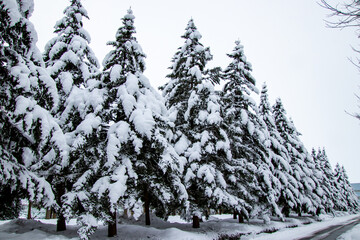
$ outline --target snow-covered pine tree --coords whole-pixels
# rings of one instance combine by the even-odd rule
[[[336,200],[335,196],[338,194],[336,189],[334,186],[334,178],[333,171],[329,162],[327,156],[325,152],[325,149],[321,150],[319,149],[316,153],[316,151],[313,147],[312,152],[312,157],[315,163],[316,169],[316,177],[318,178],[324,192],[322,199],[322,206],[323,206],[326,213],[330,213],[333,212],[336,204],[335,200]]]
[[[52,177],[46,176],[51,182],[54,187],[57,202],[60,207],[57,212],[58,220],[58,230],[66,230],[65,215],[71,218],[71,213],[70,208],[76,211],[77,204],[73,203],[81,197],[73,193],[73,185],[88,169],[89,160],[88,156],[93,154],[87,150],[96,144],[97,138],[93,136],[101,121],[97,114],[102,108],[102,90],[98,88],[99,82],[95,79],[100,76],[99,65],[98,61],[89,45],[91,39],[89,34],[83,27],[83,17],[88,18],[87,12],[82,5],[80,0],[70,0],[70,4],[64,11],[64,17],[56,23],[54,33],[58,34],[45,45],[45,51],[43,55],[48,72],[52,76],[56,83],[60,98],[59,107],[53,111],[53,115],[58,119],[60,126],[67,137],[68,144],[71,145],[69,161],[66,165],[51,172]],[[50,170],[58,163],[54,162],[41,170]]]
[[[350,210],[348,208],[347,202],[343,193],[343,188],[341,183],[339,183],[338,178],[339,172],[341,172],[341,168],[339,164],[337,163],[334,170],[334,188],[336,191],[336,196],[335,194],[334,199],[335,207],[334,205],[335,210],[340,211],[346,211]]]
[[[94,215],[103,219],[109,223],[108,236],[116,236],[116,212],[119,206],[134,212],[134,216],[139,217],[142,213],[144,204],[145,210],[146,224],[150,224],[149,207],[153,208],[156,214],[166,218],[169,213],[169,207],[178,201],[186,202],[187,197],[185,189],[180,180],[181,164],[174,149],[169,143],[168,139],[172,134],[167,116],[167,111],[162,98],[151,85],[149,81],[143,74],[145,67],[144,54],[135,37],[134,17],[131,8],[122,19],[123,26],[119,28],[116,34],[116,40],[110,43],[115,49],[108,53],[103,61],[104,69],[102,76],[102,83],[106,91],[103,109],[100,114],[102,122],[103,134],[102,140],[99,144],[100,151],[96,162],[91,166],[91,170],[84,176],[83,181],[88,181],[91,187],[85,208]]]
[[[318,151],[317,158],[320,159],[322,169],[324,173],[331,185],[330,190],[331,188],[331,198],[334,205],[333,208],[336,210],[340,210],[345,207],[344,206],[344,202],[341,197],[341,194],[339,191],[339,186],[335,177],[333,169],[331,166],[325,150],[324,147],[321,152],[320,148]]]
[[[146,56],[143,52],[141,47],[138,43],[135,36],[132,35],[136,33],[134,22],[134,16],[131,9],[129,9],[127,14],[122,18],[123,26],[119,28],[115,36],[116,40],[108,42],[107,44],[112,46],[115,48],[106,55],[103,62],[104,71],[108,70],[116,65],[117,72],[125,73],[129,72],[133,73],[138,72],[142,73],[145,69],[145,58]],[[118,68],[121,66],[121,69]]]
[[[170,81],[160,88],[163,92],[163,96],[165,96],[166,104],[169,109],[171,114],[175,115],[173,119],[177,129],[188,122],[184,119],[187,108],[189,98],[193,89],[200,83],[201,83],[204,76],[196,76],[197,73],[202,73],[206,71],[205,66],[208,61],[212,60],[212,56],[209,47],[205,48],[199,41],[202,37],[194,24],[193,19],[191,19],[188,23],[185,34],[181,37],[185,39],[184,45],[178,49],[171,62],[174,63],[169,68],[172,72],[166,77],[170,79]]]
[[[296,129],[292,121],[287,118],[286,112],[280,99],[277,99],[275,104],[273,107],[273,115],[277,129],[284,141],[284,143],[290,156],[290,165],[293,170],[291,181],[293,185],[297,187],[298,193],[295,200],[298,204],[291,209],[296,211],[300,216],[302,212],[316,214],[318,207],[321,207],[321,201],[320,199],[322,191],[315,177],[313,170],[315,167],[308,152],[299,138],[300,133]],[[287,208],[285,212],[289,212]]]
[[[283,213],[288,217],[289,210],[293,208],[297,205],[296,199],[298,195],[297,184],[292,176],[293,172],[292,168],[290,165],[290,156],[285,146],[284,141],[280,134],[277,130],[275,120],[273,116],[271,106],[268,99],[268,92],[266,84],[264,83],[261,93],[260,99],[259,110],[259,115],[261,119],[265,122],[269,135],[269,158],[273,167],[272,171],[279,181],[279,185],[277,189],[280,191],[279,198],[277,202],[278,206],[281,208]]]
[[[302,207],[302,211],[306,213],[310,213],[314,215],[318,215],[324,210],[325,212],[325,207],[323,203],[324,196],[325,192],[322,184],[322,176],[320,176],[316,166],[316,164],[310,153],[307,150],[303,144],[298,151],[304,156],[305,172],[307,176],[307,181],[304,182],[304,186],[305,186],[307,190],[307,194],[312,203],[312,207],[309,207],[309,204],[305,203]],[[299,137],[301,133],[297,133]]]
[[[232,209],[239,204],[238,199],[227,192],[227,184],[224,178],[223,173],[231,157],[229,141],[226,133],[222,126],[221,107],[219,95],[215,92],[209,76],[205,75],[207,62],[212,59],[209,48],[204,48],[200,42],[201,36],[194,23],[192,18],[188,23],[183,36],[185,42],[183,46],[179,48],[172,60],[173,65],[169,68],[173,71],[167,76],[170,80],[161,88],[170,112],[170,118],[175,123],[176,132],[174,139],[174,145],[177,153],[187,159],[184,172],[183,180],[188,192],[189,198],[189,208],[182,209],[182,216],[190,221],[191,217],[193,221],[193,227],[197,228],[200,226],[199,219],[204,215],[208,215],[210,209],[214,209],[223,208]]]
[[[315,162],[311,155],[307,150],[304,145],[301,141],[299,137],[301,135],[297,130],[292,120],[293,119],[289,119],[289,124],[290,130],[293,140],[297,141],[298,143],[293,142],[296,150],[302,158],[304,165],[300,164],[296,167],[300,167],[303,172],[305,173],[306,177],[302,179],[302,184],[305,190],[305,194],[306,198],[303,198],[301,208],[298,209],[298,213],[300,216],[302,212],[309,213],[316,215],[320,214],[321,211],[326,209],[325,208],[322,203],[322,199],[324,198],[324,191],[321,184],[321,177],[318,173]]]
[[[255,80],[251,74],[252,68],[251,64],[247,61],[243,48],[239,41],[236,41],[234,51],[228,55],[232,60],[225,70],[222,77],[226,82],[223,88],[223,95],[222,99],[224,116],[226,124],[226,128],[230,139],[233,162],[232,160],[233,167],[242,169],[253,168],[253,170],[247,170],[250,172],[254,171],[253,176],[246,176],[242,170],[238,170],[230,175],[232,182],[239,197],[249,202],[253,206],[257,205],[255,213],[263,216],[266,221],[269,215],[274,213],[282,218],[282,215],[276,203],[279,196],[278,186],[279,182],[272,172],[272,167],[268,157],[268,150],[266,144],[268,134],[265,123],[258,117],[258,108],[255,102],[250,95],[259,93],[255,85]],[[248,217],[245,209],[241,213],[244,217]],[[256,201],[250,199],[255,197]]]
[[[89,34],[83,27],[83,17],[88,18],[87,11],[82,5],[80,0],[70,0],[70,5],[65,8],[64,13],[65,16],[56,23],[54,33],[58,35],[53,38],[46,44],[43,56],[47,69],[56,82],[60,97],[59,109],[55,112],[60,119],[66,107],[66,102],[74,86],[78,88],[84,87],[87,80],[99,73],[99,64],[97,59],[89,45],[91,39]],[[70,129],[74,128],[71,120],[66,127]]]
[[[101,115],[104,97],[105,89],[101,88],[101,83],[95,79],[87,80],[86,87],[78,89],[74,87],[72,93],[74,97],[68,96],[72,99],[67,106],[67,108],[74,108],[75,111],[81,109],[80,115],[82,122],[71,132],[67,132],[67,138],[71,147],[70,152],[70,163],[67,171],[72,173],[71,177],[67,178],[69,184],[71,183],[62,199],[64,216],[67,218],[73,217],[77,217],[77,223],[81,226],[78,231],[80,239],[87,239],[96,230],[98,225],[96,217],[92,212],[96,203],[92,197],[91,187],[99,176],[99,162],[104,150],[102,146],[106,134],[102,126]],[[81,106],[86,106],[83,110]]]
[[[343,203],[343,209],[340,210],[350,212],[355,212],[359,211],[359,205],[358,198],[353,189],[348,179],[344,166],[340,166],[338,162],[335,167],[334,174],[335,179],[337,184],[337,189],[339,190],[340,196],[344,202]]]
[[[48,71],[55,81],[59,92],[60,100],[59,106],[53,114],[58,118],[63,131],[67,133],[72,132],[84,119],[87,113],[92,112],[98,112],[96,108],[99,103],[91,103],[88,99],[85,104],[83,99],[91,96],[84,96],[88,92],[97,87],[98,82],[96,80],[100,73],[99,68],[99,64],[97,59],[89,45],[91,39],[89,34],[83,27],[82,17],[88,18],[87,11],[82,5],[80,0],[70,0],[70,5],[64,11],[64,17],[56,23],[54,33],[58,34],[46,44],[43,56]],[[97,97],[94,101],[99,101]]]
[[[68,147],[65,142],[65,138],[60,128],[49,112],[53,108],[58,104],[58,97],[55,83],[45,70],[41,55],[36,46],[37,36],[33,25],[28,19],[31,15],[34,7],[32,1],[0,0],[0,33],[0,67],[1,87],[0,91],[1,115],[0,149],[1,155],[0,166],[1,191],[9,189],[19,194],[20,197],[26,197],[33,202],[37,202],[46,207],[52,206],[56,207],[53,194],[49,183],[35,175],[29,168],[35,168],[43,161],[50,162],[57,158],[62,164],[68,161]]]

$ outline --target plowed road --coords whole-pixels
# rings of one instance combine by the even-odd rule
[[[329,240],[334,240],[342,234],[354,227],[356,225],[360,223],[360,216],[356,218],[352,219],[340,225],[334,225],[327,228],[325,228],[314,233],[312,236],[298,239],[296,240],[320,240],[324,239]]]

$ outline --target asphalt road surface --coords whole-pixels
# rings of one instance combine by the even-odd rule
[[[356,225],[360,223],[360,217],[355,217],[357,218],[352,219],[345,223],[341,225],[334,225],[330,227],[322,229],[322,230],[315,232],[312,236],[298,239],[296,240],[320,240],[324,239],[329,240],[334,240],[342,234],[354,227]]]

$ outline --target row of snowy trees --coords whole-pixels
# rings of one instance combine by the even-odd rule
[[[268,98],[266,85],[262,88],[259,107],[250,95],[259,93],[251,73],[251,67],[244,54],[242,45],[237,40],[233,52],[227,55],[233,60],[223,71],[219,68],[209,69],[205,66],[212,58],[211,51],[200,43],[201,36],[191,18],[183,36],[185,42],[174,55],[167,83],[161,87],[164,96],[159,95],[144,75],[145,55],[135,37],[134,16],[131,10],[122,18],[122,25],[117,31],[115,40],[108,43],[114,48],[104,58],[102,71],[95,55],[89,46],[90,36],[83,27],[82,19],[89,16],[79,0],[72,0],[55,26],[56,36],[48,42],[42,56],[36,46],[37,37],[34,27],[28,19],[33,11],[33,0],[0,0],[0,73],[1,77],[0,182],[0,199],[10,196],[24,198],[55,209],[58,217],[57,230],[66,230],[66,219],[76,217],[80,225],[79,234],[84,240],[97,229],[97,220],[103,220],[109,224],[109,236],[116,235],[116,213],[119,208],[131,210],[137,219],[145,210],[146,224],[150,224],[150,211],[166,219],[171,212],[177,211],[184,219],[193,220],[193,227],[199,227],[201,217],[210,215],[211,210],[220,208],[238,215],[240,221],[259,215],[267,221],[271,215],[284,219],[291,212],[317,214],[325,212],[358,210],[358,202],[343,168],[337,165],[333,173],[324,150],[308,152],[299,138],[299,133],[288,118],[280,99],[271,107]],[[214,85],[225,81],[222,91],[215,91]]]

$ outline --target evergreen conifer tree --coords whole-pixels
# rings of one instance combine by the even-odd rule
[[[57,231],[66,230],[65,216],[70,217],[69,210],[65,210],[64,201],[64,195],[72,191],[72,186],[83,173],[87,170],[83,145],[86,144],[85,140],[90,141],[83,135],[88,135],[92,131],[94,126],[98,126],[98,120],[94,115],[101,109],[102,97],[98,90],[93,86],[96,82],[96,77],[99,76],[99,64],[94,54],[89,46],[90,40],[90,36],[83,27],[82,17],[89,18],[86,11],[79,0],[70,0],[70,4],[64,11],[64,17],[56,23],[54,32],[58,35],[51,39],[45,46],[44,58],[47,70],[56,83],[59,94],[59,105],[57,109],[54,109],[53,114],[58,120],[61,128],[66,135],[68,144],[72,146],[68,163],[54,172],[52,172],[52,176],[46,176],[54,187],[57,202],[60,207],[57,212],[58,220]],[[53,164],[46,167],[52,168]],[[70,207],[69,201],[66,205]],[[80,140],[79,133],[82,138]]]
[[[293,207],[292,210],[296,211],[300,216],[302,212],[316,214],[318,207],[321,207],[320,199],[322,192],[319,184],[314,176],[314,170],[315,166],[308,152],[299,138],[300,133],[296,129],[292,121],[287,118],[286,112],[280,99],[277,99],[275,104],[273,107],[273,113],[277,129],[284,141],[286,147],[290,156],[290,165],[293,170],[292,178],[291,181],[298,191],[296,198],[297,205]]]
[[[340,166],[338,162],[335,167],[334,174],[339,192],[340,193],[338,197],[341,197],[343,202],[341,211],[346,211],[355,212],[359,210],[359,206],[358,199],[353,189],[352,188],[345,170],[344,166]]]
[[[231,158],[231,154],[229,140],[225,131],[222,127],[221,106],[220,98],[210,80],[211,76],[207,75],[206,64],[212,57],[209,48],[204,48],[200,42],[201,36],[194,23],[192,18],[188,23],[183,36],[185,42],[183,46],[179,48],[172,60],[173,65],[169,68],[173,71],[167,76],[170,80],[161,88],[170,112],[170,116],[175,125],[176,131],[173,141],[178,154],[186,158],[183,180],[188,191],[189,199],[189,208],[182,209],[182,216],[188,219],[192,219],[194,228],[200,227],[199,220],[203,215],[209,216],[209,209],[217,209],[221,207],[231,209],[239,205],[239,200],[235,197],[227,192],[227,185],[223,174],[228,166]]]
[[[30,201],[41,203],[44,207],[56,206],[50,185],[43,178],[39,178],[34,172],[44,161],[50,162],[57,158],[62,162],[66,162],[68,158],[68,147],[65,142],[65,138],[60,128],[49,112],[58,104],[58,97],[54,81],[45,71],[41,55],[36,46],[37,36],[33,24],[27,19],[31,16],[33,9],[33,2],[29,1],[0,1],[0,29],[1,33],[0,40],[0,68],[1,86],[0,93],[1,115],[0,147],[1,157],[0,163],[1,179],[1,192],[10,190],[14,196],[29,198]]]
[[[294,171],[290,165],[290,156],[284,143],[285,141],[277,130],[275,120],[273,116],[271,107],[268,98],[268,92],[266,84],[264,83],[261,93],[260,99],[259,110],[259,114],[261,118],[265,123],[267,127],[269,134],[269,158],[273,167],[274,176],[275,175],[279,181],[278,189],[280,192],[278,200],[278,206],[281,207],[283,213],[287,216],[289,215],[289,210],[295,207],[297,204],[296,198],[298,194],[297,188],[297,184],[294,183],[292,175]]]
[[[326,198],[324,189],[322,183],[322,176],[319,176],[315,161],[308,152],[306,148],[302,146],[300,151],[304,157],[305,168],[307,176],[308,176],[306,181],[304,181],[304,185],[307,189],[307,193],[306,193],[310,200],[312,206],[309,208],[310,204],[305,203],[302,207],[302,211],[306,213],[310,213],[314,215],[319,215],[323,209],[325,210],[323,199]]]
[[[103,62],[104,70],[101,78],[102,84],[105,88],[105,97],[102,110],[99,114],[101,121],[99,134],[100,142],[95,150],[99,154],[87,173],[74,185],[87,196],[83,200],[83,206],[97,218],[102,218],[109,223],[108,236],[116,236],[116,212],[119,206],[133,211],[135,217],[140,217],[145,206],[146,225],[150,224],[149,208],[152,207],[157,215],[166,218],[172,205],[182,201],[186,203],[186,191],[180,180],[180,174],[182,167],[174,148],[170,145],[167,138],[173,134],[167,119],[167,111],[162,98],[151,86],[150,82],[143,74],[145,67],[144,54],[135,37],[134,17],[131,8],[122,19],[123,24],[116,33],[116,40],[108,43],[116,48],[107,54]],[[81,181],[89,183],[85,186]]]
[[[227,81],[224,86],[223,91],[224,115],[228,133],[232,147],[232,154],[234,167],[246,168],[255,167],[253,176],[244,176],[243,171],[235,171],[233,177],[235,181],[235,188],[239,189],[238,193],[241,198],[245,199],[252,195],[256,197],[257,201],[252,201],[252,205],[258,204],[262,209],[259,213],[266,219],[273,213],[281,217],[283,217],[276,203],[279,196],[278,186],[280,181],[272,174],[272,167],[268,155],[268,150],[266,144],[268,134],[265,123],[258,117],[258,108],[255,102],[250,95],[253,93],[258,95],[258,90],[255,86],[255,79],[251,76],[252,67],[246,58],[240,41],[236,41],[234,51],[227,55],[233,60],[224,71],[223,79]],[[248,192],[245,195],[244,190]],[[241,163],[240,167],[237,163]]]
[[[323,191],[324,191],[322,200],[322,204],[326,213],[334,212],[333,211],[336,205],[336,199],[337,191],[335,187],[334,186],[334,176],[333,171],[329,162],[327,156],[325,152],[325,149],[321,150],[319,149],[316,153],[315,149],[312,149],[312,156],[314,160],[316,167],[317,170],[316,175],[319,180],[319,181],[322,186]]]
[[[165,96],[166,104],[169,109],[171,114],[176,116],[172,116],[175,124],[177,128],[182,128],[180,127],[188,122],[184,120],[186,110],[191,92],[197,84],[201,83],[204,76],[196,76],[195,74],[205,73],[205,67],[208,61],[212,60],[212,56],[208,47],[206,48],[200,43],[201,35],[197,30],[197,29],[192,18],[188,23],[185,34],[181,37],[185,39],[184,45],[178,49],[172,60],[172,66],[168,68],[172,71],[167,77],[171,80],[159,89],[163,90],[163,96]]]

